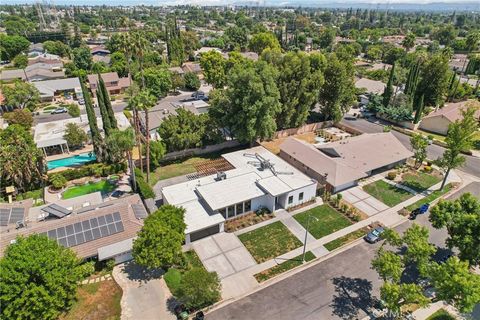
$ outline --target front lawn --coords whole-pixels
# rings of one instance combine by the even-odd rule
[[[280,264],[268,269],[254,275],[254,276],[258,282],[262,282],[274,277],[280,274],[296,267],[302,265],[303,254],[293,258]],[[307,262],[315,259],[315,255],[309,251],[305,255],[305,261]]]
[[[88,319],[120,319],[121,311],[120,301],[122,296],[122,290],[113,279],[90,284],[82,285],[78,287],[76,300],[70,310],[59,318],[61,320]]]
[[[367,228],[363,228],[358,230],[357,230],[350,233],[346,235],[329,242],[324,245],[324,246],[327,250],[331,251],[344,245],[354,241],[362,237],[369,232]]]
[[[252,255],[258,264],[269,260],[288,252],[301,246],[302,244],[288,229],[282,222],[278,221],[271,224],[240,235],[238,237]]]
[[[346,227],[352,224],[351,221],[328,204],[324,204],[316,207],[301,213],[295,215],[294,218],[305,228],[307,228],[308,220],[310,220],[308,227],[308,232],[317,239],[319,239],[323,237]]]
[[[429,320],[455,320],[455,317],[453,316],[445,310],[444,309],[440,309],[426,319]]]
[[[382,202],[391,207],[392,207],[412,197],[414,195],[409,192],[405,190],[396,187],[382,180],[379,180],[374,182],[367,185],[363,186],[363,190]]]
[[[443,190],[436,190],[427,196],[410,205],[405,208],[410,212],[426,203],[431,203],[436,199],[450,191],[453,187],[451,184],[447,184],[444,188]]]
[[[177,296],[179,292],[179,288],[182,277],[184,272],[192,268],[197,267],[204,268],[204,267],[195,251],[191,250],[184,253],[185,263],[186,261],[185,268],[169,268],[167,272],[165,273],[163,277],[166,283],[172,294],[172,295]]]
[[[89,183],[79,186],[69,188],[63,192],[62,197],[64,199],[68,199],[100,191],[104,194],[111,192],[115,189],[115,185],[111,184],[106,180],[102,180],[95,183]]]
[[[440,182],[443,178],[441,176],[434,174],[424,173],[426,172],[415,171],[417,172],[410,172],[403,175],[401,184],[410,188],[418,192],[421,192]]]
[[[150,185],[155,185],[158,181],[171,178],[173,177],[185,175],[196,172],[195,164],[205,161],[206,159],[199,157],[192,157],[192,158],[180,160],[171,163],[157,168],[151,172],[150,181]]]

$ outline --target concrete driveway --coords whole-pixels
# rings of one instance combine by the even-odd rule
[[[240,241],[234,234],[223,232],[201,240],[193,242],[193,247],[206,269],[211,272],[217,272],[220,279],[222,279],[246,269],[256,264],[256,263],[250,254]]]
[[[341,192],[343,199],[365,213],[369,216],[374,215],[382,211],[389,209],[389,207],[369,194],[364,191],[358,186]]]
[[[173,303],[172,297],[165,282],[161,276],[161,272],[148,272],[144,269],[140,267],[133,262],[118,265],[114,268],[112,275],[123,291],[121,302],[122,311],[121,316],[122,320],[138,319],[147,320],[153,320],[160,319],[173,320],[177,318],[169,311],[168,305]]]

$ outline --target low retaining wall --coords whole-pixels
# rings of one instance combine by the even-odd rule
[[[209,145],[202,148],[193,148],[181,151],[176,151],[167,153],[163,158],[162,161],[168,160],[172,160],[199,155],[206,154],[219,151],[225,149],[236,147],[242,145],[236,140],[230,140],[217,144],[213,145]]]
[[[281,130],[276,132],[272,139],[285,138],[294,135],[306,133],[313,132],[319,129],[332,126],[334,122],[330,121],[326,121],[322,122],[319,122],[307,124],[297,128],[293,128]]]

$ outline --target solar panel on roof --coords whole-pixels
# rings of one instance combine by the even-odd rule
[[[133,204],[132,207],[135,217],[139,219],[143,219],[147,217],[147,212],[145,208],[142,204]]]
[[[2,209],[4,208],[0,209],[0,226],[7,226],[9,222],[9,219],[11,210],[10,208],[6,209]]]
[[[110,214],[109,214],[105,216],[107,224],[108,223],[112,223],[113,221],[113,216]]]
[[[42,211],[46,212],[50,215],[57,216],[55,217],[61,218],[65,217],[65,216],[70,214],[72,211],[62,207],[58,205],[53,203],[43,208],[42,207]]]
[[[14,223],[15,223],[24,219],[24,215],[25,209],[22,207],[15,207],[17,208],[12,208],[9,220],[9,223],[13,224]]]
[[[119,212],[115,212],[114,214],[113,212],[113,218],[115,222],[120,221],[121,221],[121,214],[120,216]]]

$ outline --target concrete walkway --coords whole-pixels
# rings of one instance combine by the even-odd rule
[[[97,283],[103,281],[112,279],[112,278],[111,274],[106,274],[106,275],[90,278],[86,279],[81,282],[82,285],[89,284]]]
[[[154,320],[158,319],[173,320],[177,318],[169,311],[169,305],[173,305],[173,301],[172,296],[165,282],[161,276],[161,272],[151,273],[147,272],[133,262],[129,262],[115,266],[112,272],[112,276],[123,290],[123,294],[121,300],[121,320],[139,319],[146,320]]]

